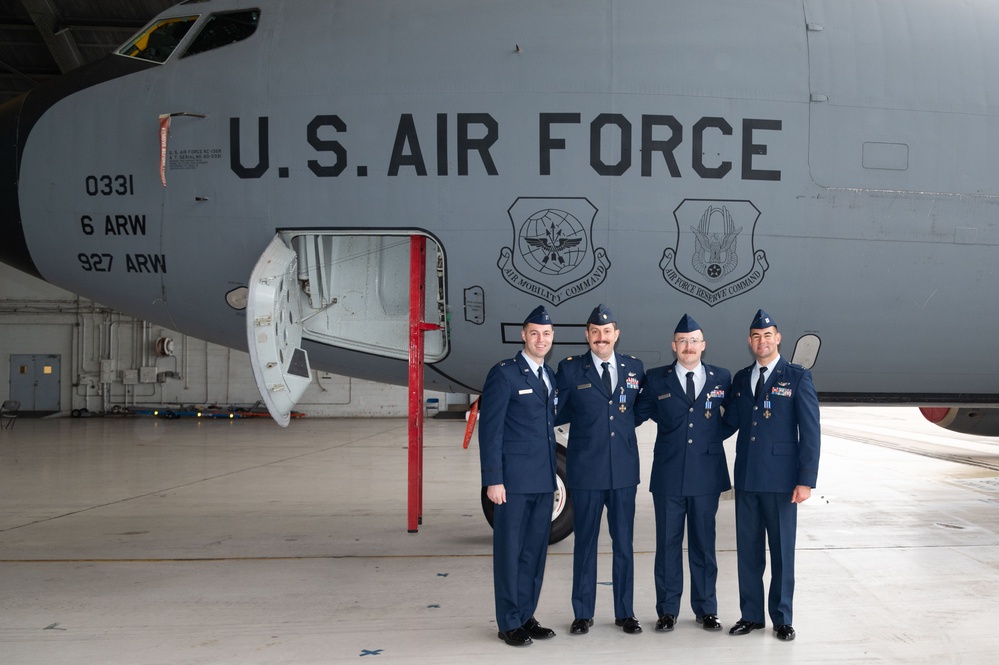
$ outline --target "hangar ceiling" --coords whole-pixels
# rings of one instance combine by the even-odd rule
[[[38,84],[107,55],[129,38],[157,14],[181,0],[0,0],[0,104],[20,95]]]

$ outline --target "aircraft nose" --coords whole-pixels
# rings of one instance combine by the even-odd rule
[[[21,113],[27,94],[0,105],[0,261],[31,275],[41,277],[29,253],[25,238],[20,210],[20,202],[18,189],[21,153],[26,136],[22,136],[20,124]]]

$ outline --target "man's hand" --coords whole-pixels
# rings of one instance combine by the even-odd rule
[[[807,486],[799,485],[795,487],[792,496],[792,503],[802,503],[810,497],[811,493],[811,488]]]
[[[487,486],[486,493],[488,498],[495,504],[502,504],[506,502],[506,496],[505,487],[502,483],[497,485],[493,485]]]

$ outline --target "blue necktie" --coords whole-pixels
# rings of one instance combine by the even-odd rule
[[[602,382],[609,396],[613,391],[611,383],[611,378],[609,370],[609,362],[603,362],[602,365],[603,370],[602,375]]]
[[[694,379],[693,381],[694,374],[693,370],[686,373],[686,390],[688,399],[692,404],[695,400]]]
[[[767,371],[767,367],[761,367],[755,389],[754,398],[758,400],[761,394],[762,394],[765,380],[764,376],[766,371]]]

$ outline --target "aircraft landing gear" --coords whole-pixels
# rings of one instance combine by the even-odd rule
[[[556,489],[554,496],[551,533],[548,544],[554,544],[566,538],[573,530],[572,518],[574,513],[569,492],[565,485],[566,449],[562,444],[557,444],[556,457]],[[486,490],[484,486],[481,491],[481,501],[483,512],[489,525],[493,526],[493,517],[494,505],[486,495]]]

